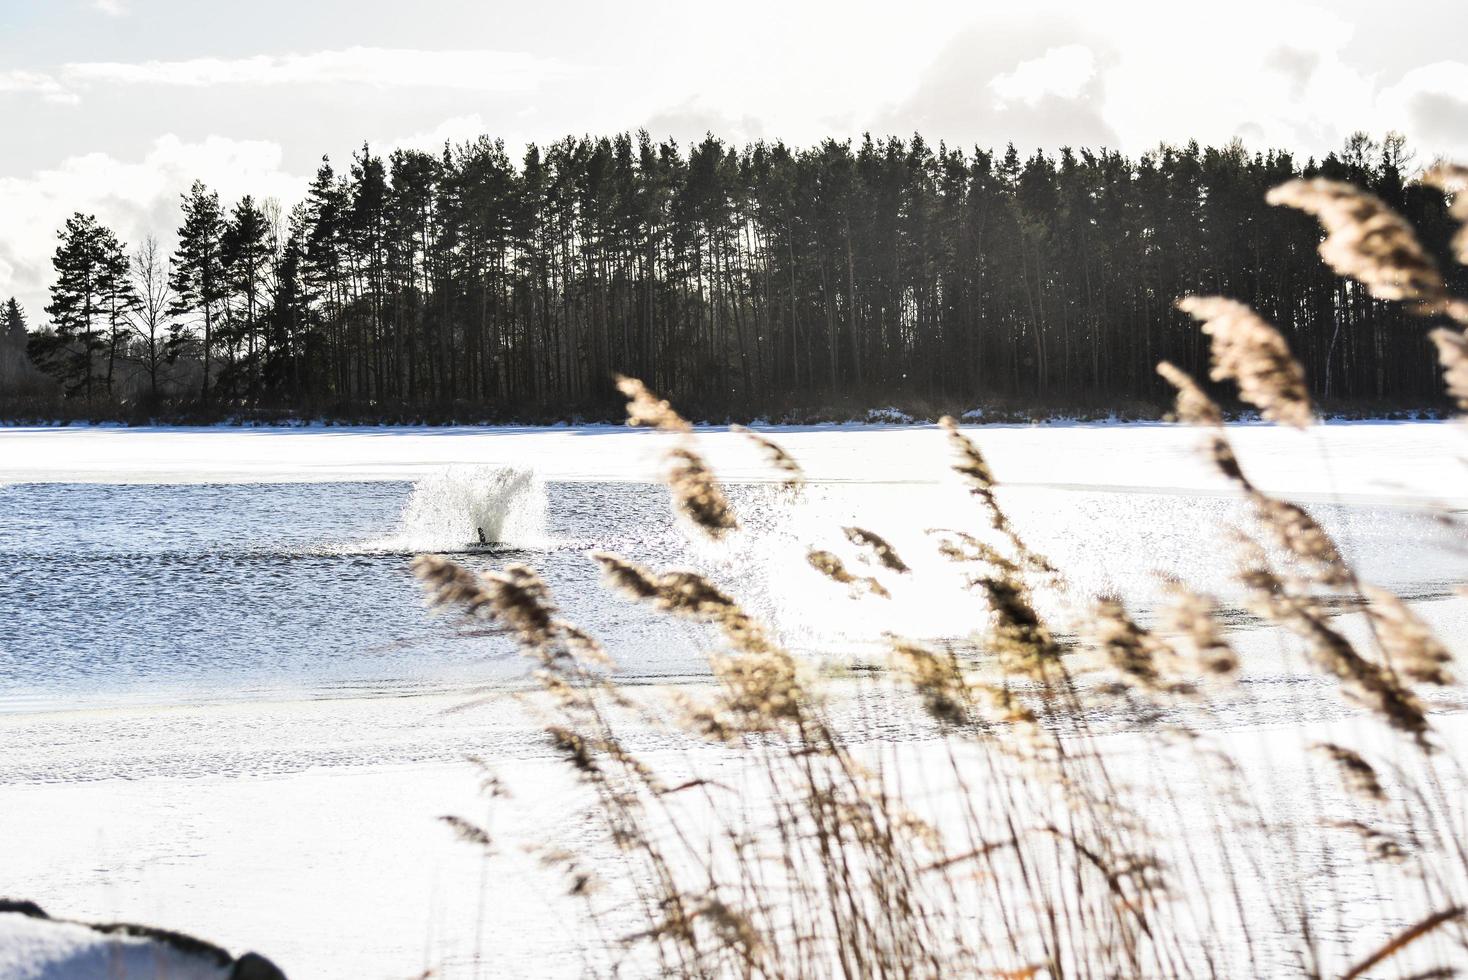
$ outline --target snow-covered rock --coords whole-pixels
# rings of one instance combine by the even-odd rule
[[[882,425],[915,425],[915,420],[910,414],[891,406],[868,409],[864,420],[865,424]]]
[[[34,903],[0,899],[0,980],[208,980],[285,980],[283,973],[269,961],[253,953],[235,959],[224,950],[190,936],[159,929],[123,924],[92,924],[51,919]]]

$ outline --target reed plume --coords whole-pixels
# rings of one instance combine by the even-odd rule
[[[424,584],[430,606],[459,606],[469,615],[492,617],[494,613],[494,599],[488,584],[479,576],[453,561],[435,555],[419,555],[411,563],[412,573]]]
[[[911,570],[887,541],[875,533],[859,527],[848,526],[842,529],[848,540],[854,545],[869,549],[883,567],[900,574],[908,574]]]
[[[1449,213],[1460,225],[1452,242],[1459,263],[1468,264],[1468,166],[1444,163],[1429,169],[1423,176],[1424,182],[1452,195]]]
[[[617,388],[627,399],[628,424],[633,427],[642,426],[679,434],[686,434],[692,431],[690,424],[675,411],[667,400],[658,398],[638,379],[617,374],[615,381]]]
[[[1142,628],[1128,615],[1122,602],[1116,596],[1103,596],[1095,602],[1087,623],[1088,642],[1096,652],[1128,682],[1150,690],[1163,690],[1164,684],[1159,661],[1172,653],[1168,646],[1149,631]]]
[[[1184,423],[1197,426],[1221,427],[1224,423],[1224,417],[1220,408],[1203,390],[1191,376],[1168,361],[1161,361],[1156,370],[1177,392],[1175,408],[1176,419]]]
[[[1177,388],[1177,416],[1184,421],[1205,428],[1205,453],[1222,475],[1240,489],[1251,504],[1255,516],[1282,548],[1310,568],[1317,581],[1330,585],[1347,585],[1352,581],[1351,573],[1334,540],[1302,507],[1264,493],[1246,475],[1224,431],[1222,414],[1191,377],[1171,364],[1163,361],[1158,372]],[[1292,361],[1286,348],[1283,355]]]
[[[597,889],[589,884],[599,838],[553,859],[592,921],[623,923],[590,973],[755,978],[1011,976],[1263,976],[1291,970],[1318,977],[1379,964],[1420,952],[1449,918],[1430,918],[1396,937],[1378,930],[1337,969],[1322,964],[1320,930],[1338,883],[1357,877],[1360,848],[1323,848],[1323,869],[1307,867],[1310,894],[1289,895],[1299,828],[1274,823],[1251,793],[1245,764],[1206,744],[1212,731],[1229,725],[1244,683],[1202,692],[1173,680],[1177,669],[1227,679],[1240,673],[1240,655],[1225,633],[1218,601],[1169,578],[1153,624],[1144,605],[1115,594],[1090,602],[1030,545],[1002,504],[999,485],[979,445],[944,418],[956,472],[979,506],[978,530],[930,530],[937,552],[965,568],[983,604],[973,635],[912,639],[881,632],[890,659],[840,671],[793,648],[712,575],[690,569],[656,569],[608,552],[592,553],[606,585],[655,615],[696,623],[712,682],[674,687],[625,683],[595,637],[565,621],[544,581],[522,565],[477,574],[441,557],[414,561],[431,603],[456,607],[511,632],[538,665],[534,676],[556,717],[544,728],[552,751],[587,793],[585,809],[617,852],[617,875]],[[1406,733],[1425,749],[1431,732],[1425,708],[1407,683],[1452,684],[1446,648],[1396,596],[1363,589],[1381,660],[1332,622],[1340,597],[1322,590],[1357,582],[1329,534],[1304,509],[1263,492],[1249,480],[1228,439],[1222,411],[1190,376],[1166,362],[1157,370],[1178,390],[1177,418],[1200,428],[1212,464],[1241,491],[1259,525],[1288,556],[1278,572],[1259,543],[1243,535],[1237,575],[1252,613],[1294,635],[1337,690],[1366,707],[1351,724]],[[1195,298],[1184,302],[1213,338],[1214,371],[1275,422],[1305,427],[1314,417],[1303,376],[1279,333],[1239,303]],[[1430,862],[1465,852],[1451,826],[1385,831],[1339,815],[1353,794],[1396,812],[1377,770],[1356,750],[1328,742],[1316,752],[1344,781],[1329,780],[1316,832],[1352,833],[1439,893],[1453,888]],[[684,530],[717,537],[737,527],[732,508],[678,413],[633,379],[619,379],[631,422],[675,435],[665,475]],[[888,596],[881,580],[927,587],[921,552],[910,565],[885,538],[855,523],[840,527],[859,565],[812,547],[806,559],[818,572],[856,591]],[[670,750],[638,755],[618,734],[629,719],[667,739]],[[753,437],[790,486],[805,478],[799,464],[771,441]],[[488,848],[488,832],[470,822],[451,824],[469,843]],[[1171,786],[1165,774],[1197,773],[1197,785]],[[1404,786],[1409,765],[1393,764],[1391,790]],[[1194,767],[1172,768],[1179,752],[1198,752]],[[1437,820],[1424,805],[1413,819]]]
[[[1439,360],[1443,368],[1445,385],[1449,395],[1455,399],[1459,408],[1468,412],[1468,331],[1461,332],[1440,327],[1429,335],[1439,350]]]
[[[1318,254],[1337,274],[1359,281],[1378,299],[1411,302],[1420,313],[1440,313],[1448,303],[1447,289],[1436,265],[1422,247],[1410,225],[1380,198],[1350,184],[1321,178],[1292,180],[1271,190],[1266,199],[1270,204],[1294,208],[1315,216],[1326,232]]]
[[[1452,661],[1451,654],[1423,619],[1414,612],[1399,597],[1387,590],[1371,586],[1363,586],[1363,594],[1368,601],[1367,612],[1375,627],[1377,637],[1389,666],[1416,682],[1443,687],[1453,685],[1454,679],[1449,667]]]
[[[807,553],[807,561],[816,571],[834,581],[851,587],[854,592],[866,591],[884,598],[890,598],[890,593],[876,578],[852,575],[837,556],[828,551],[813,549]]]
[[[806,482],[804,471],[797,461],[776,442],[757,433],[744,426],[735,424],[730,426],[730,431],[744,436],[758,447],[770,465],[784,476],[782,484],[787,490],[794,491],[800,489]]]
[[[928,713],[941,724],[952,727],[961,727],[971,722],[972,691],[963,669],[952,652],[937,653],[915,642],[894,637],[891,641],[894,655],[899,670],[921,697]]]
[[[640,380],[618,374],[615,379],[618,388],[627,399],[628,426],[646,426],[677,435],[679,443],[663,455],[667,470],[665,481],[670,491],[675,510],[716,541],[738,528],[738,522],[726,496],[715,480],[703,457],[694,450],[691,438],[692,428],[665,400],[655,397]]]
[[[1189,588],[1177,579],[1166,579],[1162,586],[1169,600],[1160,611],[1161,628],[1175,634],[1174,644],[1181,644],[1190,652],[1193,663],[1204,673],[1227,677],[1236,674],[1239,664],[1238,654],[1224,637],[1217,621],[1218,606],[1216,601]]]
[[[711,537],[717,539],[736,529],[738,523],[727,497],[716,482],[702,457],[690,449],[680,447],[669,451],[667,455],[669,472],[667,482],[677,507],[690,521]]]
[[[943,416],[939,421],[957,458],[952,468],[968,488],[970,493],[979,500],[991,528],[1003,535],[1013,549],[1020,564],[1032,570],[1052,574],[1058,571],[1044,556],[1032,550],[1018,533],[996,496],[997,483],[982,452],[974,442],[962,433],[956,421],[950,416]]]
[[[1179,301],[1177,307],[1201,322],[1203,331],[1212,338],[1212,379],[1216,381],[1230,380],[1237,384],[1241,398],[1259,409],[1266,419],[1304,429],[1313,423],[1314,415],[1302,368],[1293,356],[1280,332],[1244,304],[1220,297],[1189,296]],[[1194,387],[1188,390],[1180,389],[1179,413],[1201,417],[1208,409],[1196,398],[1201,392]]]
[[[1358,752],[1335,743],[1317,743],[1314,748],[1329,758],[1335,763],[1349,787],[1353,792],[1377,802],[1385,802],[1387,796],[1376,771]]]
[[[1269,566],[1263,551],[1246,540],[1241,540],[1242,549],[1238,579],[1250,592],[1251,607],[1257,614],[1286,628],[1303,640],[1308,654],[1322,668],[1340,680],[1348,694],[1374,711],[1392,727],[1414,736],[1423,746],[1430,727],[1421,701],[1389,670],[1364,658],[1345,636],[1330,627],[1323,609],[1313,598],[1287,585]]]
[[[674,570],[660,574],[612,553],[594,551],[590,557],[598,563],[608,584],[635,600],[650,602],[659,609],[679,616],[707,623],[714,623],[729,628],[732,624],[742,638],[749,629],[748,619],[734,598],[697,572]]]

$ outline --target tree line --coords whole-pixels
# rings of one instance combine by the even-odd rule
[[[29,336],[30,359],[86,406],[136,403],[354,414],[432,412],[487,418],[615,412],[612,374],[632,374],[699,413],[751,416],[894,403],[952,410],[996,404],[1041,410],[1161,404],[1167,396],[1153,368],[1163,358],[1206,375],[1205,339],[1172,305],[1184,293],[1219,293],[1246,301],[1283,329],[1324,401],[1413,408],[1439,403],[1440,386],[1421,322],[1330,275],[1315,255],[1320,230],[1308,216],[1264,204],[1266,190],[1292,177],[1321,175],[1365,186],[1410,218],[1430,250],[1444,256],[1454,227],[1441,195],[1416,181],[1403,139],[1356,136],[1320,161],[1229,146],[1164,146],[1134,158],[1109,150],[1063,149],[1055,153],[933,147],[921,137],[833,141],[800,150],[775,141],[735,147],[711,136],[685,149],[638,133],[529,146],[517,163],[500,141],[483,138],[432,153],[400,148],[384,158],[364,145],[341,172],[325,157],[302,202],[289,210],[247,196],[229,205],[200,182],[183,195],[177,250],[168,255],[152,236],[131,250],[95,218],[77,213],[60,232],[46,328]]]

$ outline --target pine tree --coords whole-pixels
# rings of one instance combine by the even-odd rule
[[[174,256],[170,284],[174,297],[171,313],[176,316],[191,316],[202,320],[202,346],[203,376],[201,384],[201,400],[208,403],[212,374],[212,360],[215,346],[214,325],[227,291],[221,238],[224,230],[224,220],[217,192],[211,192],[201,181],[195,181],[182,200],[183,222],[178,231],[179,244]]]
[[[31,372],[31,366],[27,356],[27,348],[29,338],[26,317],[17,299],[12,296],[0,310],[0,395],[5,394],[8,387]]]
[[[921,136],[825,142],[800,151],[777,142],[734,148],[711,136],[690,147],[627,133],[563,139],[512,161],[500,141],[484,138],[434,153],[398,150],[385,162],[363,146],[343,177],[325,159],[289,227],[247,197],[226,216],[202,184],[186,195],[173,309],[205,368],[204,392],[234,385],[256,402],[350,410],[375,400],[396,408],[613,413],[612,370],[634,373],[696,412],[758,414],[804,408],[845,411],[863,404],[926,402],[930,412],[1002,403],[1017,409],[1104,408],[1123,402],[1160,407],[1168,395],[1152,368],[1160,357],[1205,374],[1208,340],[1174,311],[1174,300],[1189,292],[1223,293],[1247,300],[1282,327],[1322,396],[1415,407],[1432,404],[1440,388],[1415,319],[1330,274],[1318,260],[1319,227],[1307,216],[1265,204],[1264,190],[1297,175],[1359,182],[1405,213],[1458,291],[1468,285],[1468,270],[1450,260],[1455,226],[1442,194],[1414,180],[1402,138],[1355,136],[1319,163],[1242,147],[1163,146],[1137,157],[1070,147],[1055,154],[928,145]],[[37,339],[71,355],[73,381],[85,387],[89,361],[80,349],[101,338],[113,354],[156,365],[158,316],[119,343],[105,281],[61,305],[72,339]]]
[[[328,372],[322,376],[321,393],[350,398],[352,347],[346,332],[346,313],[348,309],[345,214],[348,204],[348,193],[344,182],[338,179],[328,157],[324,156],[316,177],[308,189],[305,206],[306,224],[302,272],[302,284],[315,298],[321,328],[324,351],[328,359]]]
[[[310,330],[312,297],[304,273],[308,218],[304,206],[298,204],[288,216],[284,240],[274,252],[266,350],[268,354],[264,374],[265,383],[290,397],[293,405],[300,406],[307,395],[317,393],[315,382],[320,352],[316,337]]]
[[[3,336],[5,341],[17,349],[24,350],[28,337],[28,326],[26,316],[16,297],[11,297],[5,305],[3,318],[4,322],[4,329]]]
[[[117,260],[123,251],[114,234],[90,215],[75,213],[58,234],[60,242],[53,259],[57,279],[50,289],[51,303],[45,308],[53,326],[52,333],[31,338],[31,356],[43,370],[59,380],[67,397],[83,395],[91,406],[100,381],[110,385],[111,357],[107,375],[97,375],[97,356],[115,347],[112,339],[116,337],[127,311],[126,265]]]
[[[133,286],[130,274],[130,261],[123,245],[108,231],[103,242],[105,261],[102,300],[104,305],[107,330],[106,348],[107,352],[106,385],[109,397],[115,397],[115,369],[119,356],[127,358],[126,346],[132,317],[138,307],[139,297]]]
[[[264,329],[263,309],[265,281],[272,255],[269,240],[269,229],[264,212],[257,206],[252,196],[246,195],[238,202],[225,222],[220,236],[221,270],[227,295],[233,306],[231,344],[244,346],[247,389],[252,402],[258,398],[262,337]]]

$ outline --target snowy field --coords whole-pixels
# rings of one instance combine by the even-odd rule
[[[90,427],[0,428],[0,482],[140,483],[381,481],[418,479],[452,465],[510,465],[534,468],[547,481],[622,481],[655,479],[663,435],[613,426],[533,428],[132,428]],[[1260,424],[1230,425],[1230,435],[1257,484],[1296,496],[1371,495],[1417,499],[1468,498],[1468,484],[1461,461],[1468,444],[1461,426],[1436,422],[1352,422],[1321,425],[1303,433]],[[1193,452],[1198,435],[1181,426],[1140,423],[973,427],[1001,480],[1011,485],[1217,491],[1224,484]],[[948,456],[938,427],[831,425],[760,429],[776,436],[816,481],[931,482],[945,479]],[[772,478],[756,450],[724,428],[700,430],[701,446],[723,479],[744,482]]]
[[[982,617],[947,594],[897,595],[878,620],[807,573],[799,554],[844,521],[862,519],[913,556],[922,546],[921,528],[975,520],[947,473],[948,452],[936,427],[824,427],[769,430],[803,464],[815,485],[800,507],[776,506],[769,486],[734,487],[748,539],[717,555],[682,548],[655,480],[663,436],[608,427],[525,429],[0,429],[0,818],[0,891],[35,900],[57,916],[148,921],[272,956],[292,977],[577,976],[590,935],[519,842],[588,848],[585,825],[566,817],[574,792],[521,703],[503,698],[459,712],[481,683],[513,687],[523,670],[501,639],[454,641],[422,612],[404,561],[415,550],[448,550],[488,523],[513,549],[510,557],[540,567],[579,624],[608,633],[613,652],[642,684],[699,683],[693,633],[660,631],[599,596],[584,550],[607,546],[655,564],[696,563],[733,585],[799,649],[858,657],[889,627],[953,637],[978,627]],[[1146,594],[1159,567],[1214,585],[1227,575],[1197,545],[1232,517],[1229,489],[1195,456],[1196,432],[1163,425],[974,427],[1024,532],[1074,574],[1081,589]],[[1468,636],[1467,604],[1450,590],[1468,577],[1461,540],[1423,509],[1468,506],[1468,435],[1451,423],[1346,423],[1299,433],[1257,425],[1232,425],[1230,435],[1255,482],[1315,508],[1367,575],[1402,592],[1445,638]],[[1278,636],[1258,628],[1239,632],[1250,678],[1247,700],[1218,713],[1215,731],[1288,811],[1301,760],[1276,748],[1315,732],[1348,739],[1354,721],[1297,663],[1280,662]],[[720,477],[743,485],[771,480],[758,453],[737,435],[711,428],[698,437]],[[484,860],[435,821],[446,812],[483,819],[506,842],[499,857]],[[487,808],[464,756],[487,757],[510,783],[533,790]],[[1468,706],[1450,695],[1430,703],[1446,742],[1468,752]],[[649,754],[685,752],[651,730],[634,739]],[[893,753],[912,752],[895,728]]]

